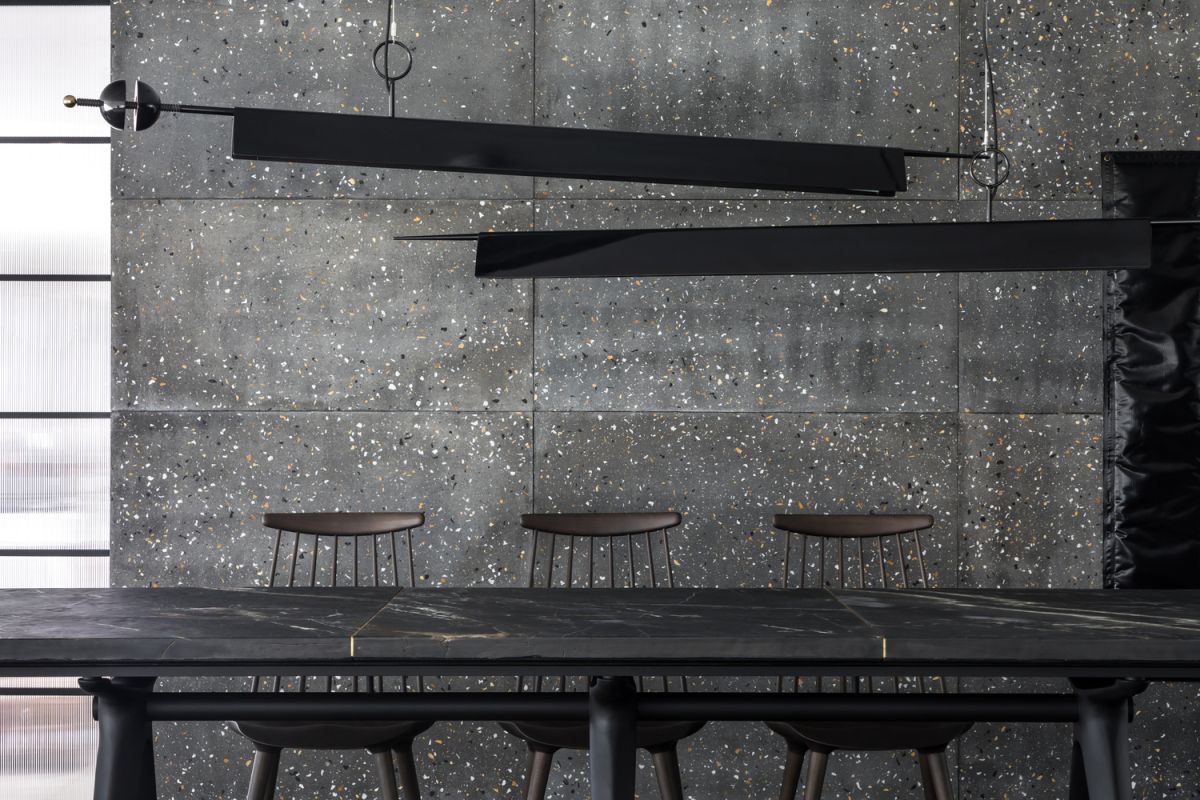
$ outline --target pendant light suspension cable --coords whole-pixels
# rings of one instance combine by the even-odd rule
[[[378,44],[372,54],[372,63],[375,71],[385,82],[389,97],[389,115],[396,118],[396,83],[408,75],[412,69],[414,61],[412,49],[397,37],[396,0],[389,0],[385,25],[386,38]],[[398,49],[399,63],[393,63],[393,49]]]
[[[984,80],[984,125],[982,149],[973,155],[970,167],[970,174],[974,183],[987,190],[986,221],[992,221],[993,205],[999,188],[1010,176],[1011,164],[1007,154],[999,147],[999,138],[994,66],[991,55],[990,42],[991,0],[983,0],[984,4],[982,29]]]

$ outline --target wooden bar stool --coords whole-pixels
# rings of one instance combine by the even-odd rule
[[[774,517],[774,527],[785,532],[782,588],[824,587],[882,589],[926,588],[929,584],[924,558],[921,532],[933,527],[933,517],[922,514],[781,514]],[[780,800],[794,800],[798,788],[804,756],[811,752],[804,800],[819,800],[830,754],[836,750],[864,751],[917,750],[925,796],[929,800],[952,800],[953,795],[945,752],[948,745],[971,727],[972,723],[950,722],[767,722],[768,727],[786,740],[788,752]],[[828,678],[796,678],[787,683],[780,677],[779,690],[784,691],[789,682],[793,691],[824,691],[827,687],[842,692],[901,691],[947,691],[946,680],[941,677],[886,680],[855,676]],[[815,540],[810,555],[809,539]]]
[[[263,524],[276,530],[269,587],[401,586],[416,586],[411,530],[424,524],[423,513],[373,513],[309,513],[264,515]],[[418,778],[412,751],[413,739],[433,725],[423,721],[345,721],[330,722],[236,721],[230,725],[254,744],[255,752],[247,800],[269,800],[274,797],[281,751],[286,748],[337,750],[366,748],[375,758],[382,795],[386,800],[419,800]],[[311,679],[304,677],[254,677],[253,691],[338,691],[335,678]],[[388,688],[383,676],[356,676],[345,680],[350,691],[382,692]],[[409,691],[410,676],[402,676],[392,690]],[[416,691],[425,690],[421,676],[411,677]],[[400,558],[406,559],[407,569],[400,569]],[[343,553],[339,566],[339,552],[351,548],[353,553]],[[397,535],[404,539],[398,552]],[[329,552],[322,561],[324,543]],[[396,766],[400,775],[398,792]]]
[[[681,523],[681,515],[673,512],[621,513],[524,514],[520,524],[531,532],[527,586],[596,589],[674,587],[673,565],[667,531]],[[525,800],[542,800],[545,796],[554,753],[561,749],[588,750],[589,734],[587,722],[512,722],[499,723],[505,731],[526,741],[528,752]],[[637,746],[651,753],[661,796],[665,800],[684,800],[676,748],[679,741],[699,731],[704,722],[637,722]],[[517,691],[586,691],[588,678],[561,677],[518,679]],[[649,681],[670,692],[672,680],[664,676],[654,679],[640,679],[640,689],[645,690]],[[675,679],[680,690],[686,691],[686,678]]]

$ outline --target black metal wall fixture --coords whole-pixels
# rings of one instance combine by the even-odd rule
[[[970,159],[970,177],[987,192],[987,222],[991,223],[993,201],[1010,172],[1010,163],[997,138],[995,84],[986,19],[990,18],[990,0],[985,0],[984,61],[985,130],[982,149],[971,155],[882,147],[692,136],[405,118],[395,117],[395,84],[413,69],[413,51],[396,37],[395,0],[388,4],[387,36],[372,52],[372,66],[388,87],[390,117],[163,103],[152,87],[136,80],[129,100],[125,81],[111,82],[96,100],[64,96],[64,105],[97,107],[112,128],[145,131],[164,113],[231,116],[234,121],[232,155],[237,159],[536,176],[818,192],[889,197],[907,189],[906,157]],[[598,276],[917,272],[1053,269],[1145,269],[1149,264],[1149,227],[1132,222],[1009,222],[994,229],[975,223],[904,225],[505,233],[486,233],[395,239],[478,240],[476,274],[482,277],[585,277]]]
[[[396,84],[414,69],[415,52],[397,36],[396,0],[389,0],[385,25],[387,35],[371,52],[372,69],[385,83],[389,98],[389,117],[268,109],[163,103],[151,86],[135,80],[132,99],[128,99],[124,80],[108,84],[97,100],[64,96],[66,107],[95,106],[112,128],[143,131],[151,127],[163,112],[228,116],[234,119],[232,154],[234,159],[622,181],[891,197],[907,189],[906,157],[960,159],[961,154],[899,148],[663,134],[407,118],[396,116]]]
[[[65,105],[97,107],[111,126],[121,131],[129,120],[134,131],[147,130],[163,112],[228,116],[234,120],[232,156],[237,159],[536,176],[820,192],[890,197],[907,189],[905,157],[958,158],[957,154],[879,147],[660,134],[248,108],[189,105],[163,103],[150,85],[136,80],[132,99],[126,99],[126,81],[115,81],[104,88],[99,99],[64,98]],[[389,92],[393,94],[396,77],[388,77]]]

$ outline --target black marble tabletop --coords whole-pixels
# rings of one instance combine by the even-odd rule
[[[228,589],[173,588],[167,589],[0,589],[0,671],[11,671],[24,663],[73,666],[127,662],[172,664],[218,662],[349,660],[351,636],[396,595],[392,588],[318,589]]]
[[[576,667],[632,674],[672,671],[757,674],[862,670],[911,674],[915,665],[943,672],[1003,675],[1156,674],[1200,677],[1200,592],[1180,591],[982,590],[864,591],[716,589],[596,590],[467,588],[402,590],[381,587],[352,589],[144,589],[0,590],[0,674],[248,674],[272,667],[304,668],[305,674],[423,671],[508,674]]]

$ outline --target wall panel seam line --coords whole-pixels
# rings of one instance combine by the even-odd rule
[[[532,416],[536,414],[589,414],[656,415],[675,414],[698,415],[787,416],[892,416],[915,417],[946,416],[981,417],[1023,415],[1030,417],[1084,417],[1097,416],[1101,411],[1042,411],[1000,410],[957,412],[952,410],[902,411],[881,409],[865,410],[769,410],[756,409],[734,410],[658,409],[573,409],[567,408],[507,409],[299,409],[174,408],[118,408],[108,412],[67,412],[62,415],[68,418],[106,418],[113,414],[199,414],[210,413],[233,414],[423,414],[463,415],[468,414]],[[20,418],[37,415],[18,412],[0,412],[0,416],[7,414]]]
[[[953,195],[946,196],[873,198],[863,197],[851,201],[842,196],[828,196],[799,193],[795,196],[765,197],[753,195],[703,196],[678,195],[660,196],[631,194],[627,195],[566,195],[546,196],[538,195],[535,187],[532,198],[541,202],[562,203],[589,201],[680,203],[704,203],[823,204],[858,206],[873,204],[966,203],[983,204],[982,200],[960,198]],[[508,196],[433,196],[423,197],[374,195],[368,196],[294,196],[284,197],[269,195],[142,196],[114,195],[112,201],[156,203],[163,202],[213,202],[236,201],[285,203],[296,202],[354,202],[369,201],[399,203],[440,203],[449,202],[472,203],[529,203],[531,195],[515,194]],[[1052,197],[1035,200],[1016,198],[1002,201],[1006,203],[1044,204],[1048,202],[1063,203],[1097,203],[1099,198],[1072,197]]]

